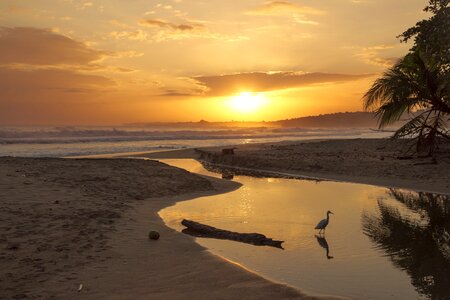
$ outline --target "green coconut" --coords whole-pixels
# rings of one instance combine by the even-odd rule
[[[151,230],[148,235],[149,239],[156,240],[158,240],[160,236],[160,234],[156,231]]]

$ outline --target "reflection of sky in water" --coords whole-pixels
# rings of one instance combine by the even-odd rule
[[[425,274],[411,275],[409,264],[393,263],[395,256],[407,255],[409,249],[397,249],[395,240],[390,240],[391,217],[380,218],[380,210],[388,206],[392,212],[399,212],[400,221],[424,229],[429,219],[426,213],[409,209],[406,205],[397,199],[384,188],[358,184],[327,182],[320,182],[239,176],[234,178],[244,186],[235,191],[220,195],[198,198],[194,200],[181,202],[160,212],[161,216],[170,227],[181,230],[180,220],[185,218],[223,229],[241,232],[257,232],[278,240],[284,240],[284,250],[268,247],[260,247],[229,241],[200,238],[196,241],[214,253],[236,262],[269,278],[289,284],[313,293],[333,294],[368,299],[408,299],[427,298],[422,294],[418,294],[415,289],[429,279],[429,275]],[[324,241],[316,238],[314,228],[318,221],[324,218],[327,210],[333,211]],[[165,162],[203,174],[211,174],[193,160],[164,160]],[[412,285],[410,276],[423,276],[420,283]],[[444,296],[447,290],[431,291],[435,296]],[[450,276],[436,274],[441,280],[448,281]],[[327,259],[326,245],[329,246],[329,256],[334,258]],[[448,267],[448,260],[439,263],[444,267]]]

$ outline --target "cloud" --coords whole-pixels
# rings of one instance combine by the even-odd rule
[[[283,15],[289,13],[289,14],[294,13],[299,13],[303,14],[314,15],[323,14],[325,11],[311,7],[305,6],[301,6],[297,4],[286,1],[268,1],[262,5],[246,12],[246,14],[251,15],[269,16],[276,15]]]
[[[45,107],[51,109],[58,105],[64,110],[65,108],[63,104],[68,102],[79,103],[93,101],[96,97],[100,97],[117,86],[112,79],[93,73],[100,71],[108,73],[127,73],[134,70],[114,66],[100,65],[98,61],[110,54],[90,47],[86,44],[46,29],[32,28],[14,28],[0,27],[0,106],[5,110],[9,110],[17,118],[24,118],[25,111],[29,113],[32,119],[34,109],[39,109],[43,115],[47,114]]]
[[[398,61],[399,57],[391,57],[381,56],[381,52],[382,53],[394,48],[394,46],[388,45],[376,45],[376,46],[357,48],[356,52],[356,56],[366,63],[369,64],[381,66],[385,68],[391,67],[393,65]]]
[[[207,39],[215,39],[229,42],[233,42],[248,39],[248,37],[241,35],[228,35],[209,31],[207,27],[203,23],[185,20],[181,23],[175,23],[160,19],[142,19],[138,22],[142,26],[148,28],[152,31],[147,40],[158,42],[171,40],[194,39],[192,38]]]
[[[142,41],[147,40],[147,36],[148,36],[146,32],[142,30],[138,29],[139,30],[135,30],[127,31],[128,30],[120,31],[114,31],[109,33],[110,36],[116,39],[121,40],[123,39],[136,40]]]
[[[30,12],[30,9],[26,7],[21,6],[13,4],[9,4],[11,5],[7,5],[4,9],[0,10],[1,11],[8,13],[23,13]]]
[[[0,68],[0,91],[4,92],[8,91],[12,91],[16,94],[31,92],[34,94],[39,90],[60,90],[62,91],[74,89],[96,89],[104,87],[111,87],[115,85],[115,82],[108,78],[102,76],[85,74],[74,72],[69,70],[53,69],[24,70],[5,68]]]
[[[85,9],[93,6],[93,3],[91,2],[86,2],[82,4],[80,9]]]
[[[106,103],[114,94],[108,92],[117,90],[118,86],[111,80],[106,77],[79,73],[68,70],[54,69],[46,69],[27,71],[0,67],[0,123],[7,124],[32,124],[36,122],[46,124],[57,122],[64,124],[71,122],[89,122],[85,116],[90,115],[90,121],[98,120],[104,117],[98,107],[102,103]]]
[[[158,95],[160,96],[167,97],[191,97],[195,95],[195,93],[183,92],[179,91],[175,89],[165,89],[162,94]]]
[[[144,54],[143,52],[131,51],[119,51],[121,52],[116,52],[112,54],[112,57],[122,58],[125,57],[130,58],[135,57],[139,57],[144,56]]]
[[[106,57],[111,58],[134,57],[141,56],[144,54],[133,51],[117,52],[107,52],[91,48],[86,44],[47,29],[31,28],[12,28],[0,27],[0,67],[6,67],[7,70],[28,70],[26,71],[38,70],[55,69],[86,72],[101,71],[111,73],[117,73],[132,72],[133,70],[127,68],[103,65],[98,62]]]
[[[156,41],[158,42],[168,40],[176,40],[188,38],[197,38],[195,37],[210,38],[217,37],[217,34],[211,34],[202,23],[184,20],[179,24],[161,19],[142,19],[137,23],[142,27],[140,28],[134,28],[118,21],[112,19],[111,24],[121,27],[127,30],[115,31],[110,32],[109,35],[114,38],[120,40],[125,39],[143,41]],[[141,29],[143,27],[147,28],[148,30]]]
[[[177,24],[173,23],[160,19],[143,19],[139,21],[139,25],[150,27],[155,27],[169,29],[179,31],[189,31],[198,30],[202,30],[206,27],[202,24],[198,23],[185,23]]]
[[[105,57],[107,53],[103,51],[96,50],[89,47],[85,44],[60,34],[51,31],[47,29],[43,29],[27,27],[16,27],[12,28],[6,27],[0,27],[0,65],[15,64],[44,65],[56,65],[60,64],[73,65],[88,64],[99,60]]]
[[[307,19],[304,15],[298,14],[293,14],[294,22],[300,24],[312,25],[316,25],[320,24],[318,22]]]
[[[110,24],[118,27],[127,29],[131,29],[134,27],[132,26],[115,19],[113,19],[109,21]]]
[[[242,91],[255,92],[260,92],[296,88],[313,85],[320,84],[342,82],[352,81],[372,76],[369,74],[361,74],[355,75],[341,74],[319,73],[282,72],[254,72],[252,73],[243,73],[223,75],[207,76],[202,76],[194,77],[200,87],[206,91],[205,95],[210,96],[219,96],[228,95]]]

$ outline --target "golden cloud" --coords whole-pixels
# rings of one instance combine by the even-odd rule
[[[0,27],[0,65],[15,64],[44,65],[56,65],[60,64],[73,65],[88,64],[99,60],[105,57],[107,53],[103,51],[93,49],[89,47],[84,43],[72,39],[68,37],[51,31],[47,29],[43,29],[27,27],[16,27],[12,28],[6,27]]]
[[[315,85],[353,81],[373,76],[373,74],[358,74],[354,75],[348,74],[316,73],[307,73],[288,71],[290,72],[263,72],[241,73],[221,75],[203,76],[198,76],[190,78],[185,78],[185,81],[190,83],[191,87],[182,89],[168,88],[162,88],[163,92],[161,96],[177,97],[186,96],[226,96],[242,92],[264,92],[302,87]]]
[[[243,73],[222,75],[210,76],[204,76],[194,77],[198,84],[206,90],[206,95],[211,96],[218,96],[229,95],[234,93],[243,91],[254,92],[260,92],[302,87],[319,84],[344,82],[357,80],[372,76],[369,74],[360,74],[356,75],[342,74],[318,73],[283,72],[254,72],[252,73]]]
[[[90,120],[94,121],[104,117],[99,114],[99,104],[108,100],[112,94],[107,93],[116,89],[116,84],[111,80],[102,76],[83,74],[69,70],[53,69],[28,71],[3,68],[0,67],[0,91],[1,123],[6,124],[21,124],[58,122],[64,124],[68,122],[81,122],[86,115],[90,115]]]
[[[204,25],[199,23],[187,23],[177,24],[160,19],[143,19],[139,21],[139,24],[143,26],[152,27],[164,28],[179,31],[188,31],[199,30],[204,29]]]
[[[0,93],[7,93],[13,96],[31,93],[34,97],[38,98],[39,96],[37,92],[45,90],[58,90],[63,92],[76,90],[83,91],[105,88],[109,88],[115,85],[115,82],[108,78],[102,76],[85,74],[74,72],[69,70],[53,69],[40,69],[28,71],[24,70],[5,68],[0,68]]]
[[[305,6],[301,6],[297,4],[286,1],[268,1],[262,5],[246,12],[246,14],[253,15],[269,16],[272,15],[280,15],[288,13],[298,13],[312,15],[323,14],[325,11],[311,7]]]
[[[91,113],[92,107],[103,97],[117,85],[111,80],[102,76],[82,74],[67,70],[53,69],[28,71],[4,68],[0,68],[0,107],[2,107],[1,114],[3,123],[31,123],[39,121],[43,123],[54,122],[59,119],[59,122],[64,123],[70,118],[76,121],[83,117],[83,114]],[[87,110],[86,108],[87,103],[89,105]]]
[[[116,86],[115,82],[109,78],[91,73],[101,71],[112,73],[118,73],[131,72],[132,70],[124,68],[100,65],[98,61],[110,54],[91,48],[86,44],[46,29],[23,27],[13,28],[1,27],[0,32],[0,102],[3,107],[15,107],[15,110],[22,112],[28,111],[29,105],[34,105],[38,103],[49,103],[56,104],[69,101],[83,102],[103,94]]]
[[[23,13],[30,12],[30,9],[26,7],[21,6],[13,4],[9,4],[11,5],[7,5],[4,9],[0,10],[1,11],[3,11],[7,13]]]
[[[376,46],[357,48],[356,56],[360,58],[363,61],[368,64],[377,65],[386,68],[390,67],[398,61],[399,57],[387,57],[382,55],[382,53],[394,48],[394,46],[388,45],[376,45]]]
[[[175,23],[160,19],[143,19],[138,22],[142,26],[153,29],[152,34],[146,39],[157,42],[172,40],[193,39],[193,38],[204,39],[215,39],[229,42],[233,42],[241,40],[248,39],[246,36],[240,35],[228,35],[209,31],[207,27],[203,23],[184,20],[182,23]],[[114,35],[118,35],[115,32]]]
[[[132,30],[130,31],[125,30],[121,31],[116,31],[110,32],[110,36],[116,39],[122,40],[120,39],[138,40],[143,41],[147,39],[147,34],[145,31],[141,30]]]

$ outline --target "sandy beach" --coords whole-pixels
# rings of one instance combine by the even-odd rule
[[[0,198],[2,202],[0,236],[1,255],[0,260],[1,299],[187,299],[237,299],[245,292],[245,299],[291,299],[310,298],[298,290],[272,282],[211,254],[196,243],[192,237],[184,235],[166,227],[158,215],[158,211],[177,202],[192,199],[201,196],[230,191],[239,187],[237,183],[197,175],[153,160],[121,159],[88,159],[0,158]],[[255,144],[236,146],[235,155],[223,156],[220,148],[190,149],[137,155],[155,158],[201,158],[239,174],[251,174],[253,169],[308,176],[331,180],[357,182],[430,191],[440,193],[450,193],[449,167],[450,159],[448,148],[441,148],[435,160],[428,158],[398,159],[402,145],[395,140],[340,140]],[[152,241],[147,238],[148,230],[158,230],[162,236],[160,240]]]
[[[331,140],[235,145],[235,155],[222,155],[221,148],[216,147],[199,149],[197,152],[184,150],[184,155],[190,155],[224,169],[236,174],[259,175],[286,177],[290,175],[295,175],[327,180],[362,183],[390,187],[405,188],[420,191],[450,194],[450,143],[442,144],[433,158],[429,157],[421,158],[406,153],[409,143],[400,140],[382,139],[338,139]],[[163,157],[164,153],[147,154],[147,157]],[[177,152],[167,153],[172,156]]]
[[[176,202],[204,195],[229,191],[240,187],[236,183],[202,177],[155,161],[128,159],[56,159],[0,158],[0,185],[1,213],[0,243],[2,250],[0,258],[0,299],[185,299],[189,297],[197,299],[235,299],[245,292],[248,299],[297,299],[306,297],[297,290],[271,282],[211,254],[195,243],[193,238],[176,232],[166,227],[156,212]],[[148,240],[147,235],[149,230],[158,230],[162,237],[157,241]]]

